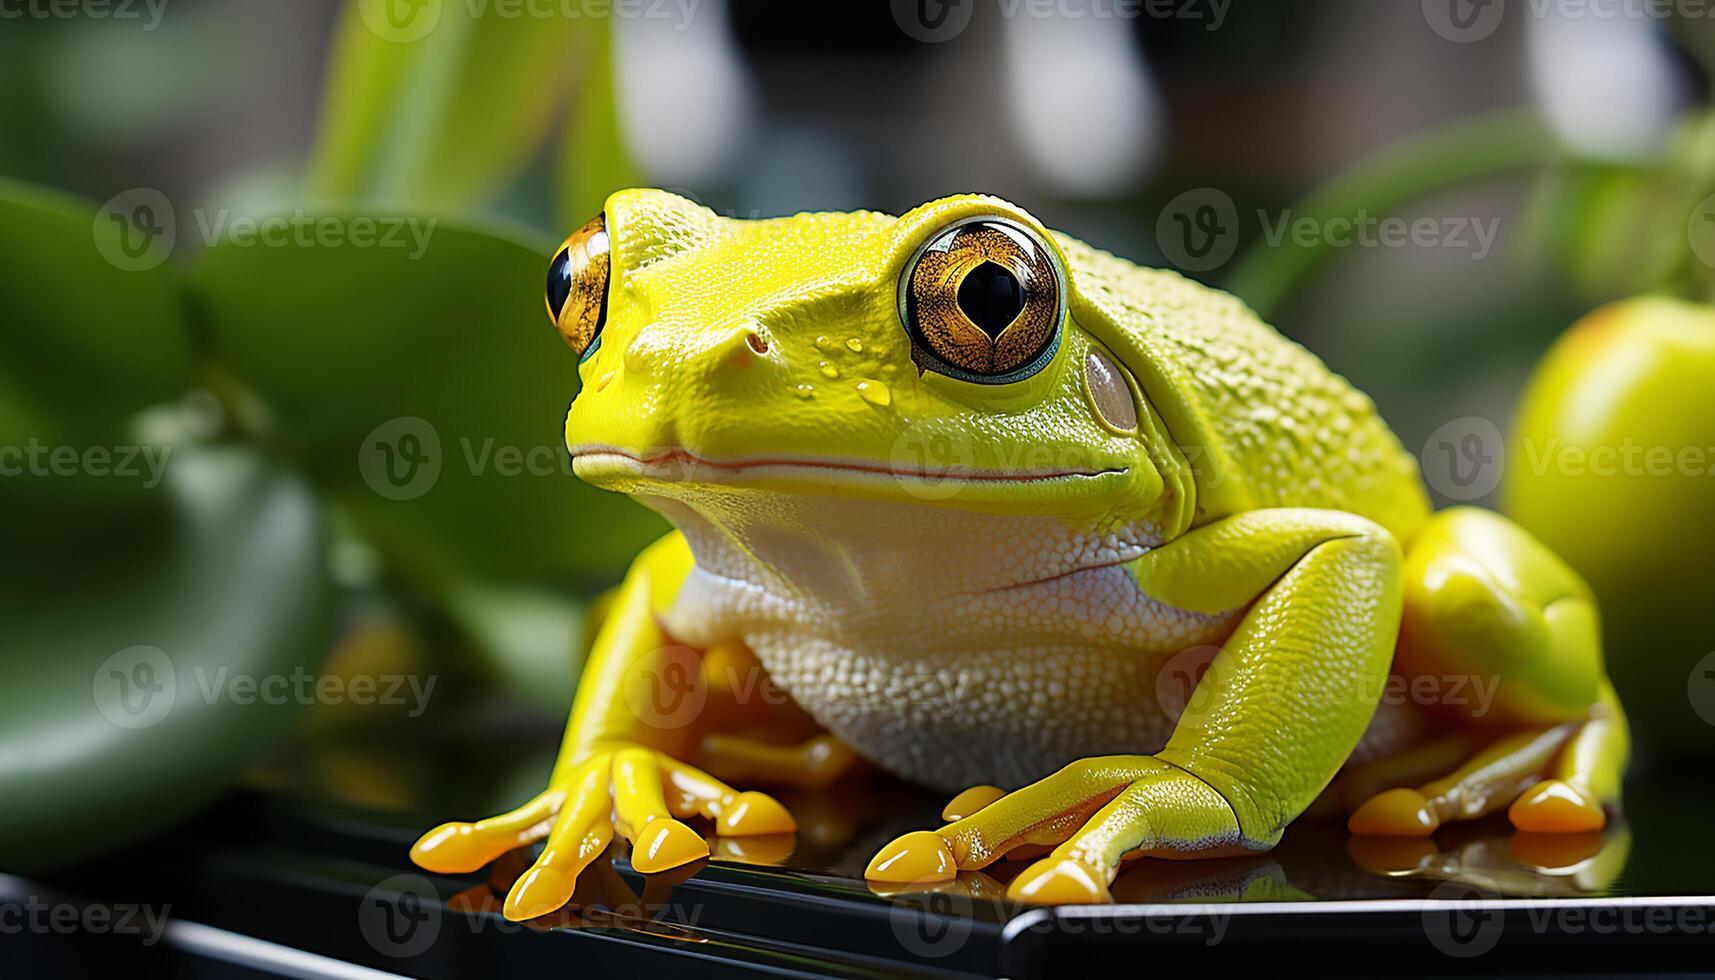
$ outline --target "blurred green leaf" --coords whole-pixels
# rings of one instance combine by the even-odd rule
[[[547,322],[542,295],[549,240],[431,219],[415,219],[415,231],[402,231],[398,247],[315,246],[242,247],[228,240],[207,252],[191,273],[215,355],[268,402],[278,425],[275,437],[340,504],[385,556],[443,597],[470,579],[520,582],[553,579],[593,585],[615,580],[638,548],[666,528],[659,518],[622,496],[595,490],[573,477],[563,443],[563,417],[578,388],[576,362]],[[353,229],[366,215],[317,216]]]
[[[1550,166],[1565,160],[1568,154],[1550,128],[1532,111],[1505,110],[1453,121],[1391,145],[1344,171],[1314,191],[1295,208],[1295,214],[1324,226],[1337,219],[1355,219],[1362,214],[1381,215],[1395,214],[1412,201],[1457,184]],[[1311,243],[1296,242],[1290,235],[1279,243],[1259,241],[1241,257],[1223,286],[1268,319],[1336,252],[1329,236],[1319,236]]]
[[[110,444],[136,410],[183,391],[191,372],[191,346],[172,268],[157,261],[165,256],[145,250],[135,262],[114,249],[122,244],[102,222],[122,215],[103,213],[76,197],[0,180],[0,295],[5,298],[4,328],[0,330],[0,445],[23,446],[33,439],[50,446]]]
[[[477,586],[458,590],[447,603],[454,620],[479,643],[502,689],[540,711],[545,717],[557,720],[568,714],[582,665],[586,625],[582,604],[560,593],[546,589]]]
[[[227,786],[284,732],[298,699],[262,698],[240,678],[291,677],[295,668],[310,669],[324,649],[330,584],[326,576],[319,509],[304,484],[247,450],[179,447],[172,452],[161,491],[166,503],[162,520],[121,535],[82,533],[78,522],[64,522],[51,536],[55,547],[18,549],[0,572],[0,616],[9,630],[3,659],[7,681],[0,689],[0,797],[8,801],[0,829],[0,864],[14,872],[59,865],[140,839],[193,811]]]
[[[559,16],[503,16],[499,11],[462,3],[418,5],[402,31],[382,20],[384,2],[367,11],[359,0],[349,0],[341,19],[328,74],[320,132],[308,187],[309,197],[321,200],[361,197],[448,208],[464,208],[495,194],[538,153],[595,41],[607,31],[606,18]]]
[[[556,161],[556,208],[560,227],[569,232],[603,209],[608,195],[617,190],[642,183],[640,174],[627,152],[621,131],[615,90],[612,33],[603,31],[594,41],[591,58],[575,106],[562,135]]]

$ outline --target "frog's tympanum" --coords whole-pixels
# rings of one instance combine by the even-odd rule
[[[732,221],[666,192],[621,191],[551,259],[548,313],[582,364],[564,431],[578,477],[659,510],[677,530],[642,552],[612,598],[586,664],[559,760],[545,792],[509,814],[434,828],[412,850],[424,869],[468,873],[509,850],[546,838],[545,849],[507,896],[505,915],[525,919],[565,905],[579,873],[619,834],[644,874],[702,859],[709,844],[682,819],[709,818],[718,836],[780,834],[795,828],[788,810],[752,785],[822,786],[861,762],[956,795],[940,829],[907,833],[876,853],[866,876],[891,885],[940,881],[990,864],[1023,844],[1039,856],[1008,885],[1014,899],[1048,903],[1103,901],[1121,862],[1133,857],[1198,858],[1264,851],[1312,804],[1344,811],[1355,834],[1420,835],[1503,808],[1521,831],[1591,832],[1615,812],[1629,738],[1603,667],[1593,597],[1567,565],[1506,518],[1470,507],[1432,513],[1416,464],[1363,395],[1232,297],[1166,272],[1142,268],[1047,229],[1025,211],[990,196],[951,196],[897,217],[865,211]]]

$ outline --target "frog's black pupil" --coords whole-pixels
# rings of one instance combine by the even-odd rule
[[[547,279],[547,293],[549,304],[557,318],[569,297],[572,287],[572,273],[569,248],[560,252],[551,263]]]
[[[1010,271],[995,263],[986,261],[968,272],[958,288],[957,299],[960,310],[978,327],[993,339],[1016,319],[1026,302],[1024,287]]]

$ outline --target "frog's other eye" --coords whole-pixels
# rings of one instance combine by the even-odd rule
[[[607,291],[609,276],[609,241],[604,215],[598,215],[569,236],[551,262],[547,279],[547,305],[550,316],[565,342],[582,357],[587,358],[597,347],[607,311]]]
[[[1057,351],[1066,310],[1066,282],[1057,255],[1028,228],[1005,218],[985,216],[960,220],[932,235],[906,266],[900,285],[901,316],[912,339],[919,365],[965,381],[989,384],[1009,383],[1029,377],[1046,365]]]

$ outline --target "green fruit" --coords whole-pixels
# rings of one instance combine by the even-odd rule
[[[1715,743],[1715,681],[1699,664],[1715,649],[1715,308],[1665,298],[1638,298],[1600,308],[1583,318],[1554,345],[1527,389],[1514,428],[1503,491],[1509,513],[1572,564],[1591,583],[1601,603],[1608,669],[1626,704],[1639,745],[1659,755],[1704,755]]]

